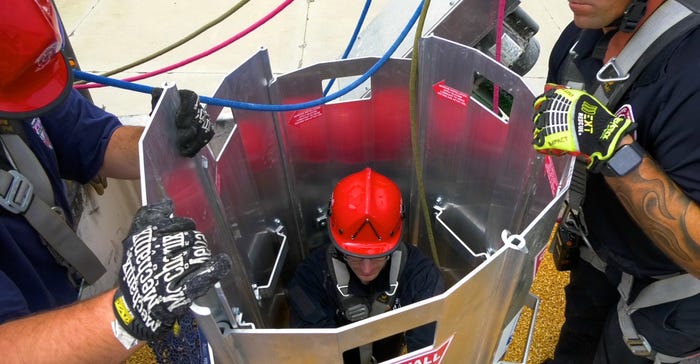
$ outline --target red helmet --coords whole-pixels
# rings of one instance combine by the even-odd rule
[[[72,84],[70,68],[62,52],[63,38],[57,12],[50,0],[3,0],[0,4],[0,118],[23,118],[37,116],[62,100],[69,92]]]
[[[396,184],[386,177],[367,168],[362,171],[350,175],[341,180],[336,186],[333,192],[330,204],[329,228],[331,239],[341,252],[349,255],[367,258],[380,257],[390,254],[399,244],[403,229],[403,210],[401,193]]]

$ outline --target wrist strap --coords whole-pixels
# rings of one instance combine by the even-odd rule
[[[117,320],[111,322],[112,330],[116,339],[123,345],[125,349],[129,350],[135,347],[139,342],[139,340],[130,335],[121,325]]]

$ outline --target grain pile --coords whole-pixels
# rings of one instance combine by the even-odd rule
[[[564,289],[569,280],[568,272],[558,272],[554,266],[551,254],[547,252],[536,276],[531,290],[532,294],[540,298],[539,312],[535,324],[535,329],[527,364],[538,364],[552,356],[558,337],[559,332],[564,320],[564,308],[565,304]],[[525,308],[522,313],[518,323],[511,343],[504,359],[509,362],[522,362],[530,322],[532,315],[532,310]]]

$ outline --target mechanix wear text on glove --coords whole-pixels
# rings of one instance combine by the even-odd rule
[[[170,217],[172,213],[172,203],[168,201],[161,203],[142,207],[136,214],[129,236],[123,242],[124,249],[123,260],[119,275],[119,287],[113,300],[115,315],[119,324],[132,336],[140,340],[152,340],[171,329],[178,318],[184,314],[193,300],[201,296],[231,270],[231,259],[223,254],[212,256],[203,234],[195,230],[195,225],[192,220],[180,217]]]
[[[585,158],[588,169],[594,172],[599,172],[602,165],[600,161],[608,160],[613,154],[622,137],[635,129],[636,125],[631,119],[613,115],[608,109],[591,95],[583,91],[566,88],[555,88],[546,92],[535,100],[534,133],[533,145],[535,150],[542,153],[558,155],[569,154]]]

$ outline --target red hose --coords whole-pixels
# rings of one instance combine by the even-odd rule
[[[135,76],[129,77],[121,80],[128,82],[133,82],[161,74],[183,66],[205,57],[227,46],[255,30],[275,16],[295,0],[286,0],[268,14],[247,28],[216,46],[208,50],[169,66],[164,67],[160,69]],[[74,88],[79,89],[84,89],[104,87],[104,85],[93,83],[89,83],[87,84],[83,84],[75,85]]]

